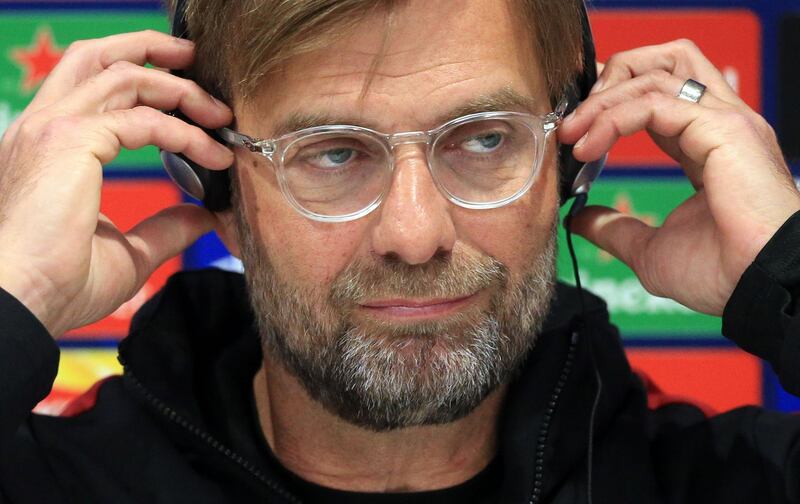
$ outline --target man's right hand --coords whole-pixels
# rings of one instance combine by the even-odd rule
[[[25,304],[54,336],[98,320],[109,314],[137,292],[155,268],[190,245],[197,238],[214,227],[216,219],[208,210],[192,205],[177,205],[145,220],[123,235],[99,210],[103,165],[113,161],[122,147],[134,149],[149,145],[184,154],[209,169],[225,169],[233,163],[232,152],[212,139],[200,129],[159,111],[177,109],[202,126],[216,129],[233,121],[230,109],[213,98],[193,82],[156,69],[143,67],[145,63],[176,70],[190,66],[194,56],[194,44],[157,32],[145,31],[72,44],[28,107],[5,133],[0,144],[0,286]]]

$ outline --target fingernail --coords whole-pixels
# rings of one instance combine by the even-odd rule
[[[575,111],[573,111],[564,118],[562,122],[564,124],[571,122],[575,117]]]
[[[219,153],[220,158],[225,160],[226,163],[233,163],[235,160],[235,154],[231,149],[224,145],[218,143],[217,146]]]
[[[583,136],[582,136],[574,146],[574,149],[578,149],[582,147],[586,142],[588,137],[588,133],[587,133]]]
[[[174,40],[177,44],[188,46],[195,46],[194,42],[188,39],[177,37],[175,37]]]
[[[602,79],[598,79],[590,91],[590,94],[595,93],[601,91],[605,84],[603,80]]]
[[[212,95],[209,95],[212,101],[220,108],[227,110],[230,108],[224,103]]]

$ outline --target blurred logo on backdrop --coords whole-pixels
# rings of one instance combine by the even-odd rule
[[[50,27],[45,25],[39,28],[29,46],[12,48],[10,52],[10,57],[18,66],[21,70],[20,89],[23,93],[33,92],[45,79],[60,60],[65,51],[56,44]]]
[[[77,40],[102,37],[118,33],[150,29],[168,31],[166,16],[159,11],[145,12],[100,12],[60,11],[56,16],[52,11],[35,10],[31,11],[0,11],[0,136],[24,109],[42,83],[58,62],[69,44]],[[110,168],[118,170],[150,168],[160,166],[157,149],[150,147],[134,151],[124,151]]]

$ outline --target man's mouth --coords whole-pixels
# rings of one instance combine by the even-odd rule
[[[409,298],[392,298],[373,300],[358,305],[372,316],[384,318],[410,320],[414,319],[439,318],[453,314],[465,308],[477,299],[477,292],[469,295],[455,298],[419,299]]]

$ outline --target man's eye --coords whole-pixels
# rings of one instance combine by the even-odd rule
[[[358,155],[354,149],[346,148],[337,148],[319,152],[318,154],[313,157],[312,162],[320,168],[331,169],[340,168],[350,161],[351,161]]]
[[[462,146],[467,151],[478,154],[484,154],[493,152],[502,145],[504,139],[503,134],[496,132],[469,137],[463,141]]]

